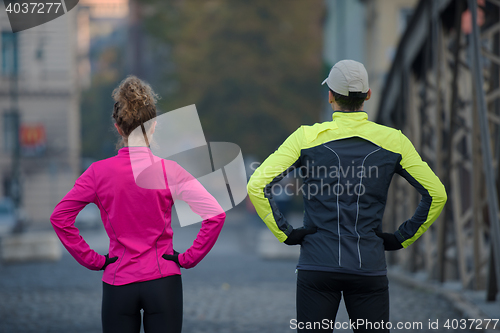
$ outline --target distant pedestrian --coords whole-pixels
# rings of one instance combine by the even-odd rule
[[[144,312],[143,324],[146,333],[162,332],[177,333],[182,331],[183,299],[180,267],[192,268],[204,258],[214,245],[223,225],[226,215],[217,202],[196,179],[176,163],[153,156],[149,147],[156,125],[156,96],[150,86],[134,76],[129,76],[112,92],[115,103],[113,114],[116,129],[122,137],[124,147],[119,150],[117,156],[93,163],[76,181],[74,186],[55,208],[50,220],[63,245],[80,264],[91,270],[103,270],[102,328],[104,333],[139,333],[141,323],[141,308]],[[173,250],[171,220],[172,206],[177,199],[187,202],[193,211],[205,219],[193,245],[180,255]],[[109,254],[101,255],[90,248],[74,225],[77,214],[89,203],[94,203],[98,206],[105,229],[110,240]],[[140,128],[141,139],[132,141],[131,134],[135,128]],[[143,171],[140,166],[147,166]]]
[[[302,245],[298,265],[296,305],[297,317],[293,326],[304,332],[331,332],[342,295],[351,321],[362,325],[354,326],[354,332],[389,332],[389,293],[384,250],[389,251],[408,247],[426,231],[439,215],[447,199],[444,186],[426,163],[422,161],[409,139],[398,130],[367,121],[367,115],[363,110],[364,101],[370,99],[371,93],[368,84],[368,76],[363,64],[352,60],[343,60],[334,65],[325,81],[330,90],[328,98],[334,112],[332,121],[299,128],[253,173],[248,185],[249,195],[259,215],[278,239],[288,245]],[[388,188],[395,173],[403,177],[423,196],[413,217],[402,223],[395,233],[382,233],[382,219],[386,203]],[[273,197],[272,186],[279,186],[279,181],[288,174],[298,170],[304,185],[300,190],[304,200],[304,227],[294,229],[279,210]]]

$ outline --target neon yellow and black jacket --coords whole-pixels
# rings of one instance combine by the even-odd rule
[[[394,173],[401,175],[423,196],[412,217],[400,225],[395,235],[405,248],[421,236],[438,217],[447,199],[444,186],[426,163],[421,158],[408,138],[399,131],[367,120],[366,112],[347,112],[335,111],[333,115],[333,121],[300,127],[271,155],[262,163],[249,180],[248,189],[249,196],[259,215],[274,234],[282,243],[287,238],[293,228],[281,213],[273,199],[272,187],[291,171],[303,178],[303,185],[295,191],[303,195],[304,203],[304,227],[318,227],[318,232],[306,236],[302,242],[298,269],[340,272],[367,275],[382,275],[386,273],[386,267],[383,242],[374,232],[380,231],[389,186]]]

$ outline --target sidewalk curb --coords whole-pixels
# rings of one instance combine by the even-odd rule
[[[396,282],[414,289],[418,289],[438,294],[448,301],[453,308],[461,314],[464,319],[485,319],[492,317],[484,312],[475,304],[462,295],[457,291],[445,288],[436,282],[430,281],[423,281],[404,273],[399,270],[388,268],[388,279]],[[500,331],[500,321],[494,330],[492,329],[481,329],[477,331],[488,333],[496,333]],[[497,319],[499,318],[489,318],[491,319]]]

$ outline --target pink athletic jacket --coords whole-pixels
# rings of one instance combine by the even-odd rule
[[[201,261],[214,245],[225,220],[225,213],[217,202],[197,180],[175,162],[161,159],[154,155],[155,168],[150,168],[158,171],[138,173],[137,167],[141,163],[151,166],[153,156],[147,147],[126,147],[118,150],[118,155],[92,164],[76,181],[74,186],[55,208],[50,219],[56,233],[67,250],[80,264],[92,270],[98,270],[105,264],[105,256],[93,251],[79,234],[79,230],[74,225],[76,216],[87,204],[93,202],[98,206],[104,226],[110,240],[109,257],[118,257],[117,261],[107,266],[102,279],[106,284],[119,285],[155,279],[171,275],[180,275],[180,269],[176,263],[162,258],[162,254],[173,254],[171,219],[171,210],[175,199],[184,200],[195,213],[203,218],[202,226],[192,246],[179,256],[179,263],[185,268],[192,268]],[[147,177],[142,177],[141,186],[136,185],[143,175]]]

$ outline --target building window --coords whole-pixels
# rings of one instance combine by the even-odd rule
[[[17,34],[7,31],[2,31],[1,34],[1,74],[6,76],[15,75],[18,73],[18,41]]]
[[[16,144],[17,134],[17,123],[18,115],[10,110],[3,113],[3,138],[4,148],[3,146],[5,152],[13,152]]]

